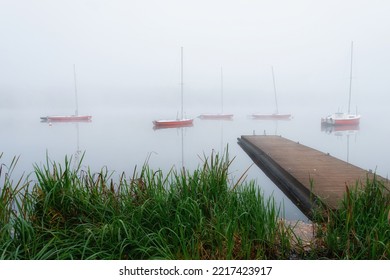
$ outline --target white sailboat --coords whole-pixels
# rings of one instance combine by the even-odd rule
[[[153,123],[155,128],[168,128],[175,127],[192,126],[193,124],[193,119],[185,118],[184,119],[183,100],[184,91],[183,89],[184,85],[183,80],[183,47],[181,47],[181,116],[180,118],[172,119],[168,119],[154,120]]]
[[[256,113],[252,114],[252,117],[255,119],[282,119],[286,120],[291,118],[291,114],[280,114],[279,112],[278,105],[276,88],[275,77],[273,67],[271,67],[273,80],[274,95],[275,103],[275,113],[270,114],[266,114]]]
[[[41,117],[41,121],[48,122],[87,122],[91,121],[92,117],[93,116],[87,115],[79,115],[78,112],[78,101],[77,90],[76,69],[74,64],[73,66],[74,70],[74,74],[75,94],[75,107],[76,107],[74,115],[51,115],[43,117]]]
[[[228,114],[224,113],[223,93],[223,70],[221,66],[221,112],[219,113],[214,114],[210,113],[206,114],[201,114],[199,117],[199,118],[204,119],[219,119],[230,120],[233,118],[233,114]]]
[[[324,125],[333,125],[337,126],[354,125],[359,125],[361,116],[357,114],[354,114],[350,113],[351,96],[352,90],[352,74],[353,66],[352,68],[353,56],[353,42],[351,42],[351,56],[350,73],[350,77],[349,96],[348,111],[347,113],[341,112],[337,112],[333,114],[327,116],[321,119],[321,124]]]

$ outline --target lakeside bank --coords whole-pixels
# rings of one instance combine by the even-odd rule
[[[115,182],[106,170],[93,174],[81,168],[81,161],[74,169],[71,160],[65,159],[64,165],[48,161],[46,166],[35,168],[36,180],[22,180],[13,185],[8,179],[4,164],[0,173],[3,177],[0,195],[1,210],[0,223],[0,237],[1,259],[201,259],[384,259],[389,259],[390,230],[387,218],[390,198],[382,193],[386,187],[374,180],[366,194],[352,188],[343,206],[336,212],[317,213],[313,226],[315,230],[312,240],[305,240],[294,231],[296,224],[282,223],[279,217],[280,210],[271,199],[265,200],[253,182],[239,182],[232,186],[228,178],[230,162],[227,155],[212,155],[204,160],[203,165],[193,172],[172,170],[167,174],[144,167],[130,177],[123,174],[119,182]],[[376,207],[372,207],[373,198],[376,202]]]

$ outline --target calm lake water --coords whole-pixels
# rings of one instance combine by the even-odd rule
[[[272,196],[283,206],[285,218],[293,220],[308,220],[262,172],[250,159],[237,143],[237,138],[242,135],[261,134],[276,134],[324,152],[328,152],[333,156],[368,170],[372,169],[382,176],[387,177],[390,170],[390,162],[388,140],[390,136],[390,118],[383,119],[384,104],[382,108],[373,108],[363,112],[360,127],[342,131],[322,131],[320,124],[321,116],[331,112],[322,108],[299,107],[283,113],[292,113],[293,119],[289,121],[254,120],[249,117],[254,111],[248,107],[224,112],[234,114],[234,119],[230,121],[207,120],[195,119],[193,127],[154,130],[152,123],[154,119],[176,117],[176,111],[167,110],[159,112],[138,107],[82,112],[93,115],[93,121],[89,123],[41,123],[42,110],[0,110],[1,145],[0,150],[3,154],[0,164],[9,164],[14,156],[20,157],[12,178],[32,173],[34,164],[41,165],[45,163],[47,153],[51,160],[62,163],[66,155],[74,157],[77,151],[85,152],[83,166],[88,167],[96,173],[103,167],[114,172],[114,180],[124,171],[128,177],[132,176],[135,166],[139,169],[147,161],[152,169],[167,172],[173,167],[179,168],[184,165],[187,169],[192,170],[198,167],[204,158],[213,152],[223,152],[228,145],[230,158],[234,159],[229,172],[233,183],[248,169],[245,180],[255,180],[266,197]],[[192,108],[187,115],[191,117],[207,112]]]

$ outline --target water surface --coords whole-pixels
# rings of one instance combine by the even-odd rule
[[[192,127],[163,129],[154,130],[152,122],[155,118],[176,117],[176,109],[156,111],[137,106],[121,107],[120,108],[85,112],[94,116],[91,123],[41,123],[39,118],[43,115],[41,109],[3,109],[0,114],[2,164],[9,164],[13,156],[19,156],[19,161],[13,177],[32,173],[34,164],[41,165],[45,163],[47,154],[52,161],[63,162],[66,155],[74,158],[85,152],[83,166],[96,173],[103,167],[114,172],[114,180],[124,171],[130,178],[135,168],[139,170],[146,161],[153,170],[160,169],[166,173],[172,168],[185,167],[191,171],[201,165],[203,160],[214,152],[223,153],[228,146],[229,156],[233,161],[230,171],[230,177],[233,183],[238,180],[247,169],[246,180],[255,180],[266,197],[273,196],[282,207],[286,218],[294,220],[308,220],[262,172],[239,146],[236,139],[242,135],[263,134],[276,134],[327,153],[365,169],[370,169],[385,177],[389,174],[390,168],[389,148],[387,144],[390,134],[390,120],[381,118],[381,110],[374,109],[368,110],[362,117],[360,126],[339,131],[323,130],[320,124],[321,110],[309,107],[294,107],[288,112],[294,114],[290,121],[254,120],[249,117],[254,111],[250,106],[228,111],[235,114],[232,121],[220,120],[203,120],[196,118]],[[192,107],[185,113],[192,118],[204,112],[201,108]]]

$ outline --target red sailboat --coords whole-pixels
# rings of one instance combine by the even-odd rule
[[[44,122],[89,122],[92,120],[92,116],[88,115],[79,115],[78,112],[78,104],[77,87],[76,74],[75,65],[73,65],[74,67],[74,73],[75,93],[75,97],[76,107],[75,114],[73,115],[51,115],[39,118]]]
[[[273,81],[274,93],[275,103],[276,109],[275,113],[269,114],[264,114],[256,113],[252,114],[252,118],[256,119],[273,120],[288,120],[291,118],[291,114],[280,114],[278,110],[278,106],[276,88],[275,79],[273,67],[271,68],[272,72]]]
[[[184,119],[183,108],[183,58],[183,47],[181,47],[181,116],[180,118],[172,119],[168,119],[154,120],[153,123],[156,129],[157,128],[171,128],[175,127],[192,126],[193,124],[193,119],[185,118]]]
[[[224,111],[223,102],[223,70],[221,66],[221,112],[219,113],[214,114],[212,113],[201,114],[199,117],[199,118],[209,120],[230,120],[233,118],[233,114],[227,114],[222,111]]]

